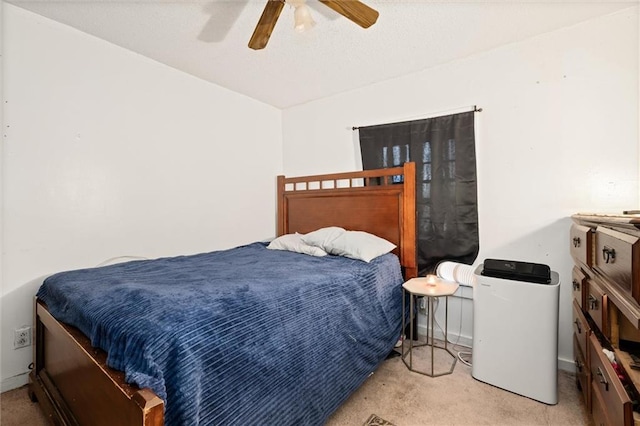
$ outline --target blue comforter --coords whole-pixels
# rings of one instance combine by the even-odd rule
[[[76,326],[90,338],[93,345],[108,352],[108,365],[125,373],[127,381],[142,388],[148,387],[165,400],[165,425],[258,425],[320,425],[362,383],[391,350],[400,333],[402,277],[397,257],[391,254],[381,256],[370,263],[334,256],[319,257],[268,249],[261,242],[228,250],[195,255],[124,263],[110,266],[59,273],[46,279],[37,295],[58,320]]]

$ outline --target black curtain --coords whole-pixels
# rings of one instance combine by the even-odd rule
[[[416,162],[416,197],[418,245],[417,249],[419,274],[433,273],[438,262],[448,260],[472,265],[479,251],[478,230],[476,163],[474,124],[474,112],[463,113],[413,121],[364,127],[359,128],[359,134],[363,168],[368,169],[395,167],[409,161]]]

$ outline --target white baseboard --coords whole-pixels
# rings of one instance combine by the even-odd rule
[[[560,358],[558,360],[558,366],[559,370],[568,371],[566,372],[574,373],[575,375],[576,371],[575,364],[574,360],[571,360]]]
[[[29,379],[29,371],[21,374],[11,377],[4,379],[0,382],[0,392],[4,392],[19,388],[27,384]]]
[[[473,340],[471,336],[465,336],[450,332],[448,334],[448,341],[451,343],[472,349],[473,344]],[[561,358],[558,358],[558,369],[572,373],[576,372],[574,360]],[[418,325],[418,332],[421,337],[426,336],[427,330],[427,325]],[[435,339],[444,340],[444,335],[442,331],[435,329]]]
[[[450,344],[454,344],[462,346],[467,348],[471,348],[473,340],[471,336],[458,335],[457,333],[448,332],[448,340]],[[427,328],[426,324],[419,324],[418,327],[418,334],[422,339],[427,333]],[[444,334],[440,329],[434,329],[435,339],[444,340]]]

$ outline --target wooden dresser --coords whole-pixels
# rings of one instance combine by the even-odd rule
[[[577,382],[595,425],[640,425],[639,401],[640,377],[640,215],[577,214],[572,216],[573,221],[570,232],[570,251],[575,263],[572,273],[573,299],[573,342]],[[631,368],[637,363],[637,369]]]

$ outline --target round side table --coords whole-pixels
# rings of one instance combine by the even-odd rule
[[[457,361],[457,357],[448,347],[447,325],[448,319],[448,297],[456,292],[459,286],[458,283],[449,281],[443,280],[434,275],[430,275],[426,277],[412,278],[403,284],[403,307],[406,306],[406,302],[405,298],[408,293],[410,299],[409,314],[409,320],[410,332],[408,340],[408,351],[405,351],[405,339],[402,339],[402,359],[406,366],[412,371],[432,377],[442,376],[452,373]],[[413,344],[414,331],[415,301],[416,297],[426,297],[428,301],[427,332],[426,343],[417,345]],[[444,346],[439,346],[435,344],[434,335],[434,323],[435,319],[434,304],[434,300],[440,297],[445,297],[445,315],[444,338]],[[430,346],[431,350],[431,367],[430,371],[421,371],[413,367],[413,348],[421,346]],[[444,350],[448,354],[453,357],[453,362],[449,370],[441,373],[435,373],[434,368],[434,353],[436,349]],[[403,308],[402,330],[405,330],[406,324],[406,320],[405,309]],[[407,354],[409,358],[409,362],[407,364]],[[415,336],[417,336],[417,330],[415,330]]]

